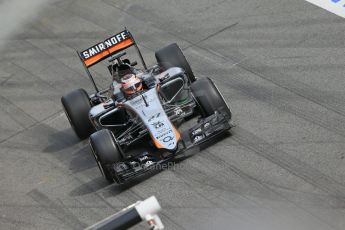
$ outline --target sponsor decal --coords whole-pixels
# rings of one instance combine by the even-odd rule
[[[109,38],[104,41],[97,44],[81,52],[80,55],[86,66],[89,67],[101,61],[115,53],[128,47],[134,44],[134,41],[127,30],[125,30]]]
[[[157,138],[158,140],[166,136],[168,136],[168,134],[174,133],[172,132],[174,131],[170,130],[166,132],[156,136],[156,140]]]
[[[202,131],[202,129],[200,128],[197,129],[192,132],[193,137],[194,136],[200,134]]]
[[[198,135],[194,137],[194,143],[196,143],[204,139],[204,135]]]
[[[159,121],[157,122],[155,122],[151,124],[155,129],[158,129],[164,126],[164,123],[163,123]]]
[[[344,18],[345,18],[345,0],[306,0],[306,1],[316,5],[326,10]]]
[[[158,112],[158,113],[154,115],[149,119],[148,118],[148,122],[150,122],[155,119],[159,117],[160,116],[160,112]]]
[[[144,157],[140,157],[137,159],[141,162],[142,162],[149,159],[149,157],[147,156],[142,156]]]
[[[165,142],[166,143],[171,141],[172,139],[173,141],[173,137],[171,136],[167,136],[163,138],[163,142]]]
[[[157,135],[168,131],[169,130],[171,130],[169,128],[164,125],[165,126],[158,129],[156,129]]]

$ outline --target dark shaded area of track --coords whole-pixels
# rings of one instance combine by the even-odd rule
[[[163,206],[162,220],[168,229],[286,229],[341,230],[345,228],[345,141],[344,20],[303,1],[264,0],[260,1],[204,0],[183,1],[137,0],[63,0],[50,2],[10,38],[2,39],[2,54],[0,60],[0,177],[0,229],[80,229],[93,223],[136,201],[155,195]],[[125,25],[135,36],[149,64],[154,64],[154,51],[172,42],[177,42],[183,49],[197,76],[213,78],[231,106],[237,126],[228,137],[220,140],[214,145],[183,161],[171,169],[133,182],[125,186],[109,185],[102,178],[87,146],[87,141],[79,142],[70,128],[60,106],[60,97],[73,89],[82,87],[92,92],[91,86],[73,50],[85,48],[122,29]],[[104,64],[93,69],[97,79],[104,87],[110,80]]]

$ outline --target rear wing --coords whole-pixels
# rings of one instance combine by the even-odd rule
[[[79,55],[81,59],[88,68],[109,57],[114,54],[131,46],[135,44],[135,42],[129,31],[125,30],[109,38],[104,41],[97,44],[79,53]]]
[[[115,54],[119,52],[132,46],[136,48],[142,63],[145,69],[147,68],[141,53],[131,33],[126,29],[125,30],[110,37],[104,41],[97,44],[81,52],[77,51],[79,57],[84,66],[86,71],[92,82],[97,92],[99,91],[91,74],[88,69],[94,65]]]

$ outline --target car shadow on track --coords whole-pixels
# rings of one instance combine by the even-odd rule
[[[93,168],[97,168],[97,165],[93,156],[90,148],[88,144],[85,144],[85,145],[75,152],[74,151],[71,155],[72,158],[69,158],[69,171],[70,169],[73,173],[77,173]]]
[[[80,141],[76,136],[72,130],[73,129],[69,128],[64,130],[56,132],[48,136],[49,140],[49,141],[51,144],[44,149],[43,152],[47,152],[49,153],[61,151],[79,143]]]
[[[81,196],[102,191],[102,194],[106,197],[114,196],[118,195],[135,186],[155,175],[162,171],[163,170],[154,170],[149,172],[144,175],[137,177],[131,180],[124,184],[119,184],[113,183],[111,184],[108,182],[102,177],[100,171],[99,173],[99,177],[94,179],[87,183],[85,183],[78,187],[72,190],[69,194],[69,196]],[[97,167],[96,164],[95,167]]]
[[[54,156],[59,160],[65,164],[68,165],[70,170],[74,173],[78,173],[92,168],[97,167],[88,144],[88,139],[82,141],[78,138],[76,136],[72,129],[70,128],[61,131],[53,130],[56,131],[46,136],[48,139],[49,145],[43,149],[43,152],[48,153]]]

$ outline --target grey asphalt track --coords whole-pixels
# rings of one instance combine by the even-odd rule
[[[345,88],[344,19],[301,0],[247,0],[173,0],[169,1],[153,0],[62,0],[48,2],[27,19],[23,27],[13,29],[9,37],[1,38],[0,82],[0,229],[81,229],[96,222],[136,201],[155,195],[164,209],[161,216],[166,229],[266,229],[345,230]],[[173,42],[178,42],[198,77],[212,76],[231,106],[237,126],[230,135],[171,169],[125,186],[109,185],[103,179],[91,155],[86,141],[79,142],[70,127],[60,105],[60,97],[74,89],[83,87],[92,93],[92,87],[75,53],[75,49],[83,49],[121,30],[126,26],[134,34],[149,64],[154,64],[154,51]],[[109,78],[103,64],[94,69],[98,81],[105,85]],[[142,225],[135,229],[144,229]]]

